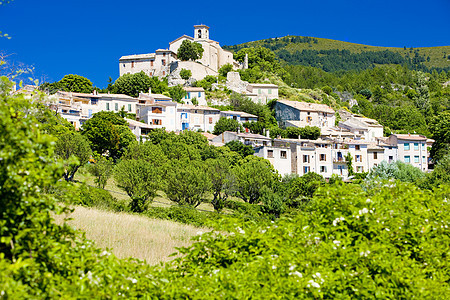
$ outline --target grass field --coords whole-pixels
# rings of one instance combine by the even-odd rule
[[[115,255],[120,258],[126,258],[131,257],[143,260],[152,265],[174,259],[168,256],[176,251],[175,247],[181,247],[190,245],[192,236],[196,235],[200,231],[204,231],[208,230],[164,220],[158,220],[130,214],[109,212],[91,208],[81,207],[75,207],[74,211],[69,217],[74,219],[67,221],[69,225],[79,230],[86,232],[86,237],[94,242],[98,247],[103,249],[110,248]],[[55,217],[57,223],[62,224],[66,216],[60,215]]]

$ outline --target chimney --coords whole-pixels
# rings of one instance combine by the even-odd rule
[[[270,138],[270,132],[267,128],[266,133],[266,137]]]

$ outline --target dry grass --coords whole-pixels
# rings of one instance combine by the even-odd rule
[[[74,212],[69,216],[74,219],[67,221],[69,225],[85,232],[87,238],[94,241],[97,246],[103,249],[110,248],[115,255],[120,258],[126,258],[131,257],[143,260],[152,265],[153,265],[173,259],[168,256],[176,251],[175,247],[181,247],[188,246],[192,243],[190,239],[200,231],[208,230],[164,220],[157,220],[146,217],[122,213],[118,213],[103,211],[91,208],[80,207],[76,207]],[[64,221],[64,216],[55,216],[57,223],[62,224]]]

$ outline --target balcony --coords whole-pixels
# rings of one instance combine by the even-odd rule
[[[337,157],[333,158],[333,163],[346,163],[346,161],[345,157]]]

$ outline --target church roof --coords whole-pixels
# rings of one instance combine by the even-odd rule
[[[194,41],[193,40],[195,39],[191,37],[186,35],[184,35],[171,42],[168,44],[170,45],[184,38],[190,40]]]
[[[205,28],[209,29],[210,28],[206,25],[202,24],[200,25],[194,25],[194,28]]]

